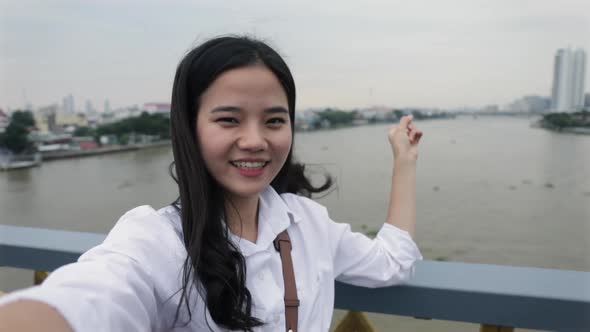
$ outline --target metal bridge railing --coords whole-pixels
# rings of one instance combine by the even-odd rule
[[[419,318],[468,322],[481,324],[480,331],[511,331],[515,328],[567,331],[590,331],[590,272],[448,262],[421,261],[417,263],[415,277],[404,285],[373,289],[358,287],[336,282],[335,308],[352,311],[335,331],[345,331],[347,326],[357,326],[367,331],[371,329],[358,312],[370,312],[414,317]],[[105,235],[99,234],[0,225],[0,266],[14,267],[42,271],[51,271],[60,266],[76,261],[81,254],[104,240]]]

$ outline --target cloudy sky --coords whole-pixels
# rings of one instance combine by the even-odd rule
[[[267,40],[285,57],[293,72],[298,88],[298,104],[299,108],[333,106],[347,108],[383,105],[398,107],[429,107],[450,108],[508,103],[521,96],[531,94],[550,95],[554,52],[563,47],[583,47],[590,54],[590,0],[525,0],[395,1],[303,0],[291,1],[265,0],[205,0],[183,1],[80,0],[76,1],[46,0],[0,0],[0,108],[23,107],[26,97],[35,107],[58,102],[67,94],[74,94],[77,109],[89,98],[100,110],[106,98],[115,107],[154,101],[169,101],[175,66],[188,49],[211,37],[231,33],[245,33]],[[586,79],[586,91],[590,90],[590,67]]]

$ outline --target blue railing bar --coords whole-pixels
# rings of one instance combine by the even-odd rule
[[[76,261],[81,254],[104,241],[106,235],[94,233],[67,231],[4,225],[0,225],[0,266],[6,266],[26,269],[52,271],[63,265]]]
[[[558,331],[590,331],[590,273],[586,272],[464,263],[423,261],[417,264],[415,276],[408,284],[394,287],[369,289],[336,282],[335,308],[426,318],[535,329]]]
[[[417,264],[415,277],[405,285],[385,288],[371,289],[336,283],[335,308],[417,317],[536,329],[566,331],[590,331],[590,272],[450,262],[423,261]],[[0,225],[0,266],[16,267],[37,270],[53,270],[58,267],[75,261],[81,254],[104,240],[105,235],[99,234]]]

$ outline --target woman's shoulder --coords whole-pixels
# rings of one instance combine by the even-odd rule
[[[160,237],[163,235],[180,236],[181,228],[180,218],[173,206],[167,206],[157,210],[148,205],[143,205],[132,209],[123,214],[109,233],[107,239],[121,235],[125,237],[144,236],[156,236]]]
[[[326,217],[328,213],[326,207],[310,198],[300,195],[292,193],[284,193],[280,195],[283,201],[287,206],[291,212],[293,212],[296,216],[303,217],[305,216]]]
[[[110,250],[128,255],[136,258],[149,259],[150,255],[160,251],[175,252],[181,254],[184,250],[182,236],[182,229],[179,216],[175,211],[174,207],[168,206],[157,210],[148,205],[144,205],[131,209],[121,216],[104,240],[102,247]]]

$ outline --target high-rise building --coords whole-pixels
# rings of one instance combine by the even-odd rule
[[[584,106],[584,82],[586,67],[586,52],[582,49],[573,50],[569,49],[559,49],[555,55],[554,70],[551,110],[562,112],[571,112],[579,110]]]
[[[85,113],[87,114],[91,114],[95,113],[94,107],[93,106],[91,100],[87,100],[85,104]]]
[[[586,52],[582,49],[578,49],[573,53],[572,74],[572,103],[574,110],[581,110],[584,106],[584,100],[586,68]]]
[[[75,114],[75,108],[74,99],[73,95],[70,94],[62,98],[62,111],[66,114],[70,115]]]
[[[107,98],[104,102],[104,107],[103,112],[106,113],[110,113],[111,111],[110,103],[108,99]]]

